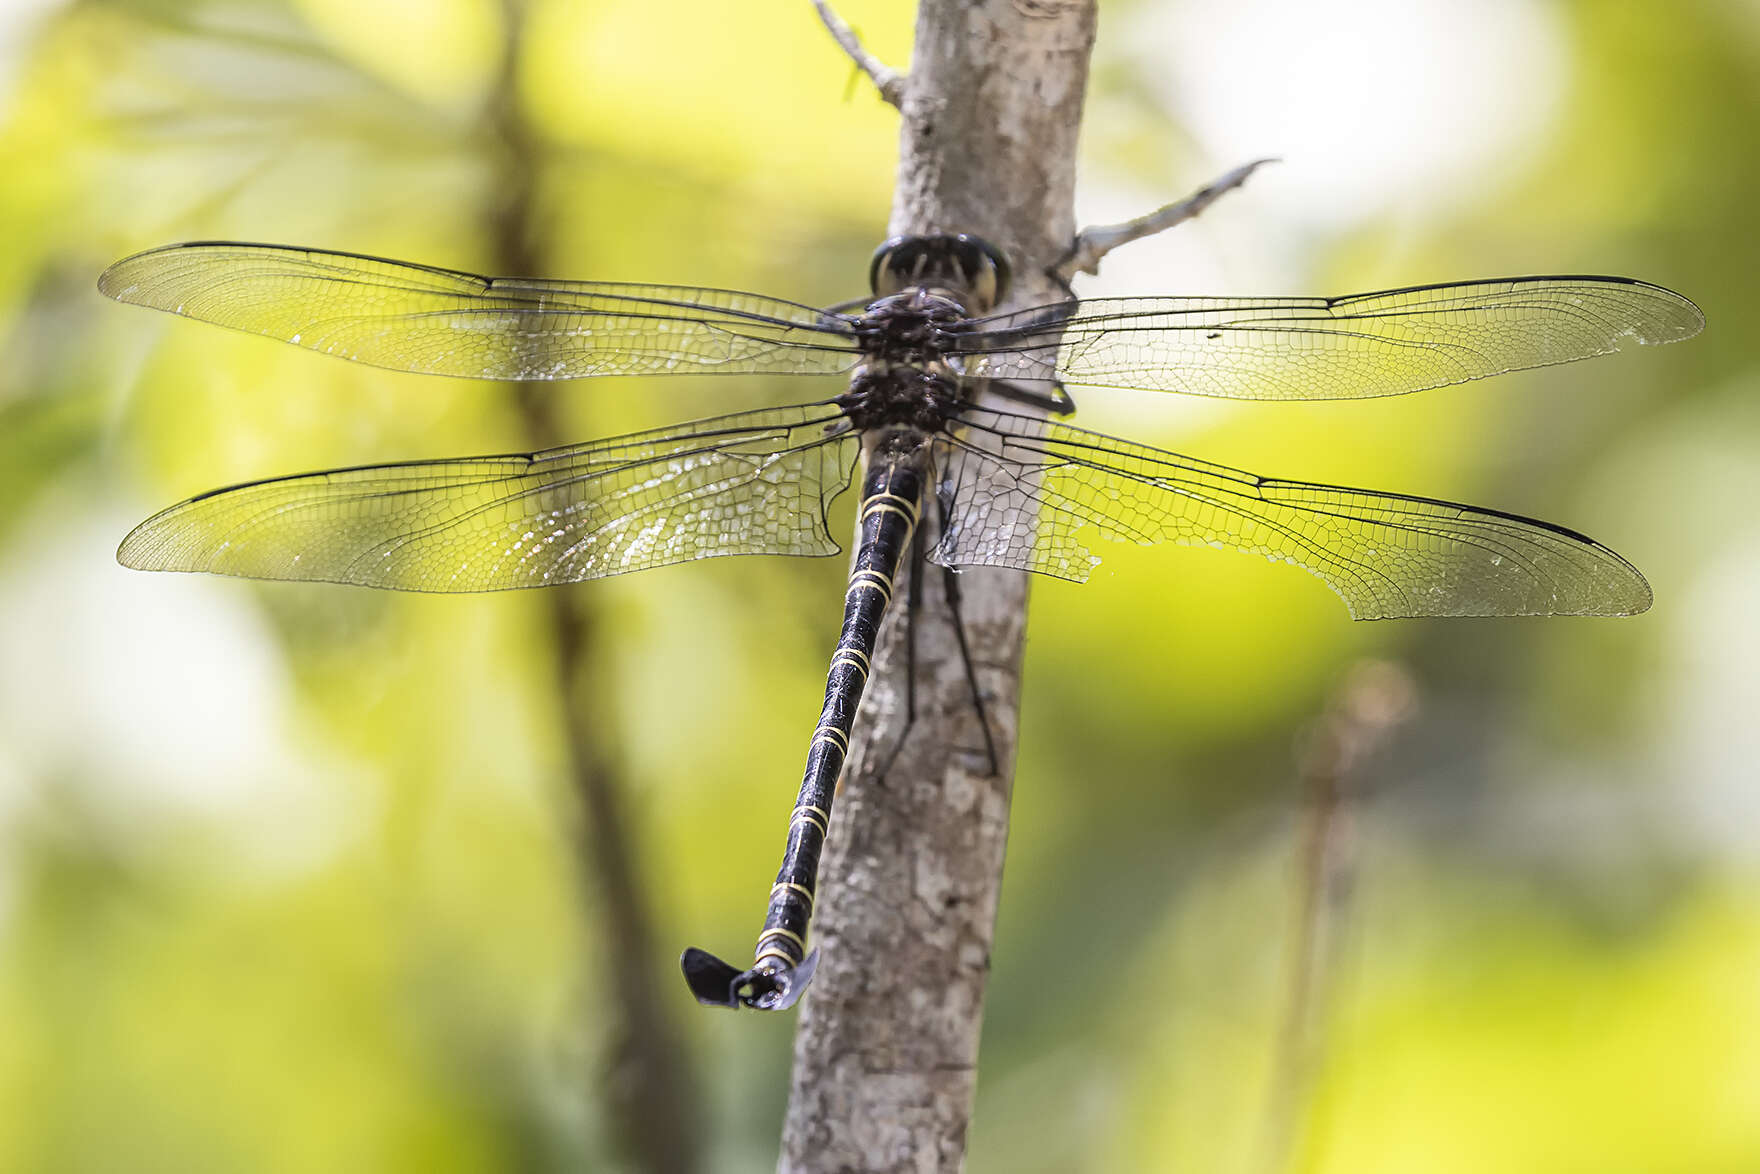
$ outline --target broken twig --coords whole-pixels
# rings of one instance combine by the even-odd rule
[[[901,108],[906,75],[885,65],[866,50],[852,29],[830,6],[827,0],[812,0],[823,24],[856,66],[875,86],[883,100],[895,108]]]
[[[1102,259],[1113,250],[1144,237],[1164,231],[1199,215],[1224,194],[1241,186],[1254,171],[1265,164],[1280,161],[1273,156],[1248,162],[1220,177],[1183,200],[1166,205],[1148,214],[1123,223],[1085,228],[1076,237],[1069,252],[1053,270],[1055,276],[1066,285],[1079,273],[1095,274]]]

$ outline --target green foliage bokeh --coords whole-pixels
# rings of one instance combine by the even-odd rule
[[[1760,377],[1746,327],[1760,311],[1751,195],[1760,183],[1760,24],[1736,5],[1510,4],[1555,38],[1551,98],[1504,160],[1437,195],[1392,195],[1375,215],[1297,216],[1329,162],[1298,135],[1239,148],[1287,158],[1139,263],[1198,255],[1233,288],[1197,288],[1172,262],[1139,292],[1324,293],[1519,272],[1626,272],[1684,290],[1712,323],[1693,343],[1385,402],[1220,408],[1110,392],[1084,397],[1082,423],[1267,473],[1471,500],[1583,528],[1632,557],[1656,586],[1656,609],[1628,621],[1437,621],[1353,626],[1325,588],[1289,568],[1203,550],[1110,547],[1092,583],[1035,585],[1015,809],[970,1163],[972,1170],[1241,1170],[1265,1161],[1299,921],[1304,739],[1359,661],[1388,662],[1415,683],[1419,706],[1356,780],[1322,1035],[1292,1115],[1292,1165],[1313,1171],[1737,1171],[1760,1165],[1760,913],[1754,877]],[[545,612],[532,596],[433,598],[123,572],[110,553],[129,524],[189,493],[282,471],[522,448],[510,389],[391,374],[108,304],[92,286],[105,263],[169,239],[266,239],[484,269],[508,160],[484,115],[501,59],[504,10],[494,2],[84,0],[15,17],[0,102],[0,324],[0,1170],[614,1170],[604,1023],[617,978],[577,861]],[[889,206],[897,124],[830,44],[807,5],[532,3],[514,91],[540,148],[536,205],[548,275],[748,288],[824,305],[854,296]],[[590,584],[597,729],[622,787],[663,975],[683,943],[733,950],[755,931],[834,634],[842,564],[733,559]],[[1209,152],[1168,73],[1202,5],[1104,4],[1082,178],[1091,208],[1170,198],[1242,160]],[[699,1078],[711,1171],[770,1169],[786,1084],[791,1019],[699,1011],[677,983],[662,1000]],[[545,388],[580,439],[824,391],[749,381],[647,379]],[[881,58],[908,61],[910,12],[872,0],[843,7]],[[1340,37],[1369,36],[1387,4],[1337,8]],[[1243,68],[1272,79],[1288,64],[1272,42]]]

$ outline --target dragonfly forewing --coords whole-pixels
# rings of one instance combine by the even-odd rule
[[[957,343],[971,373],[996,378],[1042,380],[1240,399],[1293,400],[1366,398],[1406,393],[1614,352],[1627,341],[1654,344],[1684,340],[1701,330],[1704,318],[1692,301],[1661,287],[1621,277],[1532,277],[1412,288],[1338,298],[1149,297],[1089,300],[976,320]]]
[[[1270,401],[1395,395],[1695,335],[1704,321],[1692,302],[1659,286],[1615,277],[1533,277],[1403,289],[1343,298],[1156,297],[1068,302],[979,318],[1005,294],[1010,265],[997,249],[966,233],[890,239],[869,267],[873,299],[849,315],[747,293],[702,288],[494,278],[349,254],[264,245],[213,243],[158,248],[117,263],[99,281],[110,296],[382,367],[511,381],[654,373],[853,374],[846,391],[820,403],[745,412],[545,452],[361,467],[256,482],[206,494],[159,513],[127,536],[118,554],[126,566],[444,593],[549,586],[727,554],[836,554],[827,514],[866,452],[857,557],[781,865],[749,970],[694,949],[680,960],[692,992],[706,1004],[780,1009],[794,1003],[814,970],[807,934],[830,814],[899,566],[932,539],[931,559],[950,568],[1001,567],[1084,581],[1095,563],[1095,539],[1221,546],[1297,565],[1327,582],[1357,618],[1638,613],[1651,604],[1650,586],[1626,560],[1577,532],[1497,511],[1393,493],[1270,479],[1028,415],[976,407],[979,384],[1066,412],[1060,382]],[[981,723],[982,699],[950,585],[946,597]],[[932,506],[934,540],[915,527]]]
[[[1560,615],[1628,615],[1648,609],[1652,594],[1641,573],[1612,551],[1564,527],[1481,508],[1418,497],[1261,477],[1038,418],[968,409],[969,441],[947,440],[966,453],[947,489],[949,524],[933,558],[952,567],[1002,566],[1083,582],[1098,560],[1087,546],[1090,534],[1143,544],[1159,541],[1225,547],[1295,564],[1326,581],[1358,619],[1430,616]]]
[[[569,583],[695,559],[738,554],[831,555],[841,550],[826,522],[830,503],[849,483],[859,452],[859,438],[833,407],[807,405],[739,414],[547,452],[364,467],[273,479],[215,491],[171,507],[143,523],[124,540],[117,557],[135,569],[209,572],[263,579],[308,580],[427,592],[485,591]]]
[[[858,357],[847,317],[751,293],[691,287],[497,278],[344,253],[255,244],[195,243],[154,249],[122,260],[101,275],[100,290],[117,299],[293,343],[312,350],[400,371],[503,380],[552,380],[591,376],[678,373],[759,374],[838,374],[852,369]]]

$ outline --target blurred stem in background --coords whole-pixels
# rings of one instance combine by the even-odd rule
[[[769,879],[777,772],[797,770],[803,708],[822,694],[838,560],[730,559],[554,592],[453,599],[126,573],[112,555],[127,527],[189,492],[306,468],[516,449],[706,415],[727,387],[683,379],[541,390],[525,427],[509,389],[393,375],[118,307],[91,288],[102,266],[133,250],[190,237],[279,240],[500,272],[690,280],[830,302],[851,293],[886,212],[897,153],[897,114],[850,81],[808,6],[531,0],[523,45],[496,0],[67,0],[0,7],[0,240],[0,863],[0,1171],[652,1172],[672,1154],[704,1174],[774,1171],[792,1024],[696,1015],[671,969],[667,863]],[[1352,625],[1308,576],[1255,559],[1109,543],[1089,585],[1036,584],[1027,706],[970,1146],[972,1168],[1013,1174],[1286,1168],[1344,1174],[1760,1170],[1760,858],[1756,854],[1760,625],[1760,368],[1747,324],[1757,317],[1760,9],[1703,0],[1669,9],[1585,0],[1328,7],[1258,0],[1245,5],[1109,4],[1102,16],[1081,173],[1100,220],[1265,150],[1288,159],[1188,228],[1119,253],[1083,294],[1335,292],[1521,271],[1628,273],[1682,289],[1712,321],[1695,343],[1391,401],[1226,410],[1182,396],[1091,395],[1080,422],[1246,468],[1476,500],[1586,528],[1652,574],[1657,608],[1638,621]],[[1291,729],[1335,712],[1342,664],[1394,658],[1423,684],[1423,707],[1327,795],[1327,774],[1289,755]],[[913,5],[837,0],[881,60],[907,60]],[[684,917],[704,938],[750,932],[748,896],[708,896]]]
[[[1358,850],[1353,828],[1355,809],[1364,798],[1369,765],[1417,708],[1417,684],[1407,667],[1395,661],[1369,660],[1354,665],[1328,699],[1324,712],[1304,731],[1296,750],[1301,808],[1296,913],[1289,938],[1289,981],[1271,1067],[1261,1151],[1264,1174],[1311,1168],[1324,1147],[1307,1143],[1320,1140],[1313,1114],[1312,1084],[1324,1065],[1331,1002],[1358,878]]]
[[[563,762],[574,801],[576,868],[581,887],[580,908],[600,915],[583,919],[601,934],[607,964],[597,983],[584,975],[582,996],[608,1018],[601,1026],[609,1042],[600,1089],[618,1147],[639,1169],[656,1174],[687,1174],[701,1167],[701,1113],[697,1087],[675,1025],[660,1004],[660,991],[673,991],[675,976],[656,974],[652,918],[639,877],[647,874],[627,821],[626,800],[610,740],[609,706],[599,694],[593,656],[599,617],[588,594],[567,587],[542,592],[564,733]],[[487,212],[494,273],[539,277],[548,271],[539,242],[544,232],[537,204],[543,148],[521,105],[518,78],[527,14],[525,0],[504,0],[500,66],[487,108],[492,147],[502,155]],[[513,384],[528,445],[535,450],[561,446],[570,440],[558,418],[556,385]]]

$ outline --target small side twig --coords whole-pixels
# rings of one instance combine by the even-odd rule
[[[1327,1006],[1335,957],[1355,882],[1355,864],[1350,833],[1351,807],[1358,794],[1365,763],[1382,749],[1398,727],[1411,717],[1417,702],[1415,682],[1401,664],[1367,660],[1354,668],[1334,695],[1325,712],[1306,733],[1299,755],[1305,813],[1296,933],[1283,1021],[1276,1048],[1260,1168],[1270,1174],[1285,1170],[1302,1138],[1302,1106],[1322,1057]]]
[[[1077,274],[1095,274],[1102,259],[1113,250],[1147,236],[1161,232],[1196,217],[1227,192],[1242,186],[1252,173],[1263,165],[1280,161],[1275,157],[1266,157],[1244,164],[1218,178],[1183,200],[1163,206],[1155,211],[1123,223],[1088,227],[1078,233],[1068,254],[1055,266],[1053,273],[1066,287]]]
[[[851,28],[830,6],[827,0],[812,0],[823,24],[860,71],[867,76],[877,89],[881,98],[895,108],[901,108],[906,75],[884,64],[867,51]]]

